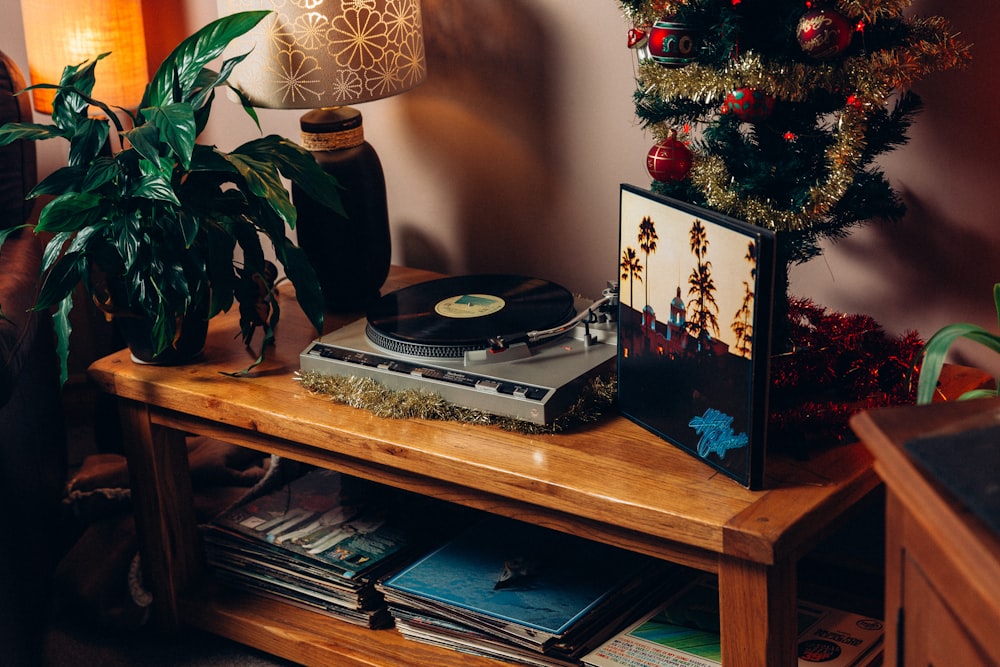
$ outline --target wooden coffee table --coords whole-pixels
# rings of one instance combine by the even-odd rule
[[[246,367],[251,358],[234,339],[239,330],[235,312],[212,321],[203,361],[175,368],[136,365],[125,350],[93,363],[89,374],[103,390],[119,397],[144,567],[153,594],[155,619],[166,632],[190,624],[303,664],[468,666],[498,663],[404,640],[393,630],[370,631],[278,602],[214,586],[203,576],[202,553],[194,517],[184,434],[198,434],[377,481],[414,492],[576,534],[719,575],[723,653],[726,666],[794,665],[796,637],[797,560],[828,534],[835,521],[879,484],[866,449],[860,443],[834,447],[805,462],[772,456],[768,464],[766,490],[752,492],[618,415],[566,434],[529,436],[489,427],[449,422],[385,419],[311,395],[294,380],[300,353],[315,336],[286,286],[276,347],[252,377],[234,378],[220,374]],[[439,276],[394,266],[386,287],[387,291]],[[354,317],[333,318],[328,330],[347,323]]]

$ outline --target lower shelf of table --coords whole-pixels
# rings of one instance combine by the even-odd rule
[[[277,601],[209,584],[196,594],[186,596],[182,601],[182,618],[184,623],[289,660],[306,665],[384,667],[412,666],[441,667],[498,667],[505,663],[428,645],[406,639],[393,629],[371,630]]]

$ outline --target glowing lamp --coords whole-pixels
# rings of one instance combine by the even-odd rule
[[[274,10],[254,30],[231,44],[231,55],[250,53],[234,70],[230,81],[257,107],[280,109],[312,109],[300,119],[302,145],[315,154],[318,163],[345,187],[340,193],[347,218],[317,205],[293,187],[293,199],[298,213],[297,230],[299,246],[303,248],[317,272],[327,307],[333,311],[358,310],[376,298],[389,272],[391,248],[384,176],[378,156],[364,137],[361,113],[349,105],[373,101],[408,91],[425,80],[426,70],[420,0],[310,0],[304,3],[281,0],[217,0],[220,16],[247,10]]]
[[[75,0],[69,3],[62,0],[21,0],[31,84],[58,83],[66,65],[77,65],[105,53],[111,52],[98,66],[93,96],[112,105],[132,109],[137,107],[149,79],[143,25],[141,0]],[[34,110],[51,115],[55,90],[36,89],[32,91]]]

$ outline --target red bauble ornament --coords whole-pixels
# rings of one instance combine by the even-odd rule
[[[640,27],[632,27],[627,34],[627,46],[631,49],[636,49],[643,48],[647,45],[649,37],[648,31]]]
[[[683,67],[696,59],[697,51],[698,31],[689,25],[667,17],[655,22],[649,34],[648,40],[648,47],[650,55],[654,61],[665,67],[672,68]]]
[[[739,88],[728,94],[725,99],[725,110],[743,121],[753,122],[762,121],[770,116],[774,107],[774,98],[761,91],[750,88]]]
[[[818,59],[826,59],[834,57],[840,54],[850,46],[854,33],[854,25],[845,17],[832,9],[813,9],[805,13],[800,20],[797,27],[797,38],[802,49],[809,55]]]
[[[669,137],[654,145],[647,154],[646,163],[647,170],[653,179],[663,182],[684,180],[690,172],[692,164],[692,154],[686,145],[675,137]]]

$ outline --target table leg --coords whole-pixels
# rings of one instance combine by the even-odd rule
[[[197,574],[201,566],[200,544],[198,538],[184,433],[157,426],[151,422],[148,406],[140,402],[121,400],[119,405],[125,451],[128,462],[132,497],[146,586],[153,594],[154,621],[163,632],[172,633],[179,624],[178,596]]]
[[[720,624],[723,665],[727,667],[768,667],[793,666],[797,664],[796,647],[796,622],[797,592],[796,569],[794,563],[786,562],[767,566],[723,555],[719,568]]]

